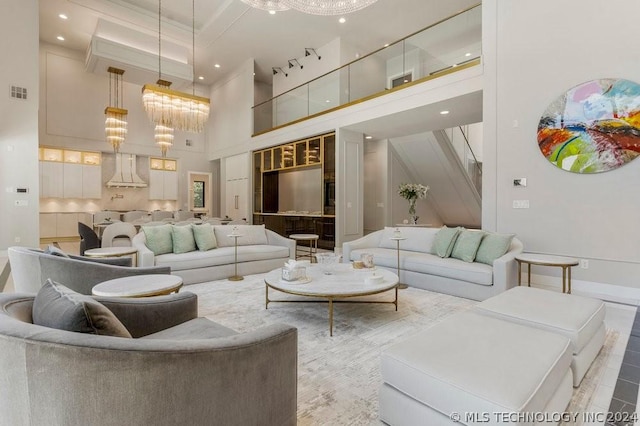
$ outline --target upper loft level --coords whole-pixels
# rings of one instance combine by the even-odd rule
[[[422,30],[318,77],[306,83],[293,88],[253,107],[253,136],[258,135],[394,92],[480,64],[482,43],[481,36],[481,6],[479,4],[433,24]],[[278,69],[273,72],[286,73],[286,69]],[[311,56],[317,52],[308,52]]]

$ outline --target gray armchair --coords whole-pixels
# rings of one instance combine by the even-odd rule
[[[154,267],[136,268],[116,265],[122,262],[130,262],[130,259],[90,259],[77,256],[63,257],[46,253],[42,250],[24,247],[9,247],[8,254],[14,286],[16,292],[37,293],[48,277],[55,281],[62,283],[69,288],[79,293],[90,295],[93,287],[98,283],[112,279],[135,275],[156,274],[170,274],[171,270],[169,267]]]
[[[31,316],[34,295],[18,294],[0,294],[0,424],[13,425],[243,425],[295,425],[297,398],[297,329],[277,323],[248,333],[238,333],[204,318],[197,318],[197,297],[188,291],[176,294],[143,299],[95,298],[114,313],[133,335],[134,339],[70,332],[34,325]]]

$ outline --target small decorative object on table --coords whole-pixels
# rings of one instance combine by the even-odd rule
[[[341,258],[341,255],[333,253],[317,253],[315,255],[316,259],[322,270],[325,275],[332,275],[334,272],[336,266],[339,262]]]
[[[416,216],[416,203],[417,199],[423,199],[426,197],[429,187],[421,184],[416,184],[402,183],[398,189],[398,194],[409,202],[409,209],[410,223],[414,225],[417,224],[418,216]]]
[[[282,279],[285,281],[294,281],[304,279],[306,278],[306,269],[301,262],[297,262],[291,259],[287,261],[282,269]]]

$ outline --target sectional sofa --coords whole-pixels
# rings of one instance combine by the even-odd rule
[[[139,267],[160,266],[167,266],[171,268],[171,273],[180,276],[185,284],[191,284],[227,278],[235,274],[235,238],[230,236],[234,231],[241,236],[237,238],[237,269],[239,276],[266,272],[281,266],[289,259],[293,259],[295,255],[295,241],[281,236],[261,225],[171,225],[167,224],[148,228],[144,227],[133,239],[132,245],[138,249],[138,263]],[[146,240],[150,234],[166,233],[167,229],[171,235],[170,246],[165,250],[159,250]],[[196,243],[194,234],[210,234],[206,245]],[[190,241],[189,235],[193,232],[192,236]]]
[[[440,228],[407,227],[397,228],[386,227],[382,230],[376,231],[359,239],[343,244],[343,262],[351,262],[360,259],[362,254],[367,253],[373,254],[375,265],[396,272],[398,265],[397,241],[393,239],[399,234],[404,239],[399,241],[400,253],[400,282],[415,287],[476,300],[483,300],[500,293],[514,286],[517,282],[517,265],[514,257],[523,251],[523,245],[516,237],[511,238],[506,252],[488,264],[475,261],[463,260],[449,256],[443,257],[432,253],[433,245]],[[483,233],[484,237],[497,238],[500,234]]]

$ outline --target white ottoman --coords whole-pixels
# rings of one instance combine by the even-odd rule
[[[569,339],[561,335],[509,322],[474,312],[464,312],[453,316],[409,339],[391,347],[382,354],[381,367],[383,382],[379,397],[380,420],[392,425],[427,425],[451,424],[451,416],[461,415],[460,424],[527,424],[516,416],[499,418],[499,413],[524,413],[563,412],[572,396],[571,352]],[[471,420],[465,413],[487,414],[488,418],[480,417]]]
[[[600,300],[568,294],[564,294],[536,288],[526,287],[515,287],[499,295],[486,300],[475,306],[478,312],[506,320],[554,332],[565,336],[571,340],[573,356],[571,367],[573,374],[573,386],[578,386],[595,358],[604,344],[606,330],[604,325],[605,309],[604,303]]]

